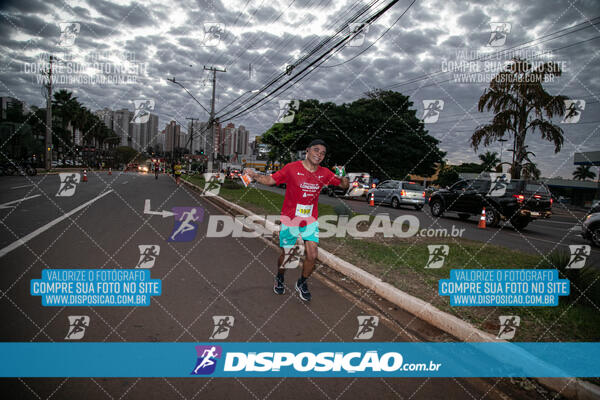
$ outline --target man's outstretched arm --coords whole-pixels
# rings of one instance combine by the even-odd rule
[[[273,179],[271,175],[266,175],[260,174],[253,170],[249,169],[245,169],[245,173],[253,179],[258,182],[264,185],[271,186],[275,185],[276,181]]]

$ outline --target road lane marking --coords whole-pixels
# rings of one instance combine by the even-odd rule
[[[61,216],[41,227],[21,238],[20,238],[11,244],[0,250],[0,258],[24,244],[55,225],[64,220],[88,206],[92,204],[96,201],[108,194],[114,190],[110,190],[79,206],[67,213]]]
[[[28,184],[30,185],[25,185],[13,187],[11,187],[11,189],[15,189],[28,187],[35,186],[32,184]]]
[[[20,199],[12,201],[2,204],[0,204],[0,209],[11,208],[9,207],[14,207],[17,205],[13,206],[11,204],[15,203],[19,203],[23,201],[41,196],[42,195],[38,194],[36,195],[30,196]]]

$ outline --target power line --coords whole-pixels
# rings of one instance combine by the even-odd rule
[[[389,31],[408,11],[416,1],[417,0],[413,0],[413,1],[403,13],[393,22],[391,26],[386,29],[377,39],[366,48],[362,51],[351,58],[345,61],[335,65],[327,66],[320,65],[319,68],[331,68],[343,65],[355,59],[367,51]]]
[[[226,122],[238,116],[248,113],[252,108],[265,101],[269,97],[275,94],[290,82],[307,71],[309,71],[299,78],[295,83],[296,83],[305,78],[308,74],[316,69],[316,67],[310,68],[317,63],[326,61],[331,55],[330,53],[350,39],[353,35],[349,34],[340,40],[328,50],[311,62],[300,71],[273,90],[263,98],[250,105],[243,110],[227,118]],[[363,26],[371,23],[376,20],[398,2],[398,0],[394,0],[363,22]],[[326,43],[332,40],[337,34],[324,41],[322,41],[312,53],[316,53]],[[294,64],[294,67],[298,65],[303,61],[309,58],[311,54],[302,57],[298,62]],[[264,91],[269,87],[275,84],[275,80],[260,91]],[[221,118],[237,110],[233,110],[219,117]],[[345,24],[346,27],[349,24]],[[286,91],[286,88],[282,93]],[[323,60],[326,56],[327,58]]]

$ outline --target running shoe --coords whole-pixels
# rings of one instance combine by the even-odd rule
[[[300,285],[299,280],[296,283],[295,287],[299,294],[300,298],[306,301],[310,301],[311,299],[311,293],[309,292],[306,280],[301,284]]]
[[[274,292],[277,294],[281,295],[285,293],[285,291],[284,280],[278,276],[277,275],[275,279]]]

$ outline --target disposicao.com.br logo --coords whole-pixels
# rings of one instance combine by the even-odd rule
[[[395,352],[380,352],[376,350],[366,351],[334,352],[329,351],[321,352],[304,352],[296,353],[283,351],[279,352],[266,351],[262,352],[225,352],[222,372],[226,374],[233,373],[237,376],[243,376],[243,373],[275,373],[279,376],[296,376],[300,374],[329,373],[374,373],[381,372],[385,373],[400,372],[438,372],[442,364],[431,361],[419,363],[405,363],[402,354]],[[202,356],[199,350],[197,366],[192,374],[197,375],[213,374],[215,364],[209,364],[212,368],[208,371],[198,373],[210,358],[206,353],[212,351],[208,346],[202,346]]]

